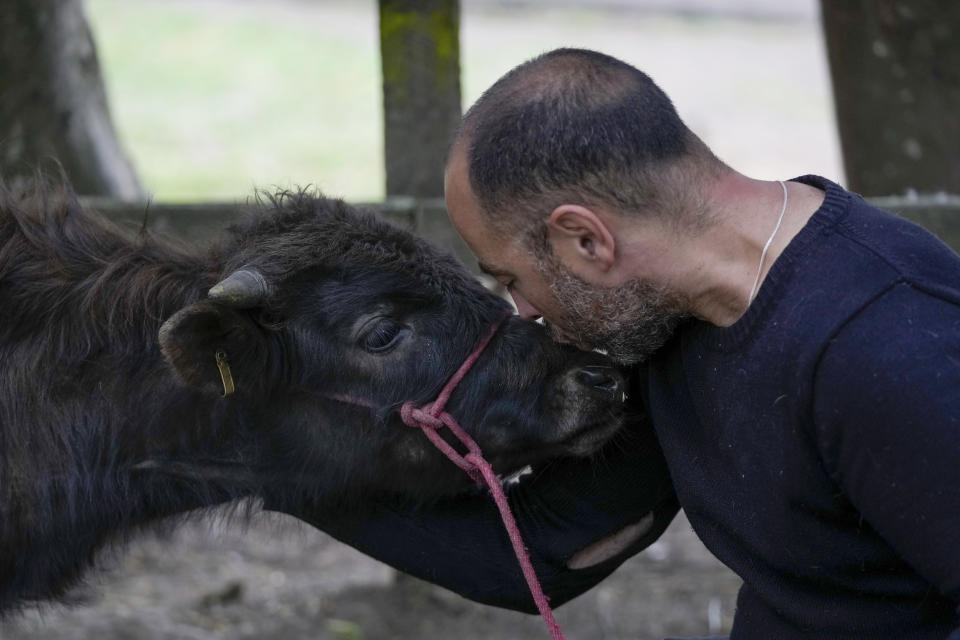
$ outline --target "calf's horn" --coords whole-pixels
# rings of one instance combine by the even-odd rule
[[[208,298],[212,301],[233,307],[244,308],[255,306],[261,303],[271,294],[272,288],[262,274],[252,269],[243,268],[235,271],[211,288],[208,293]]]

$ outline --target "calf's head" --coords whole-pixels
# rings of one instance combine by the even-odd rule
[[[508,473],[549,457],[590,454],[606,441],[622,423],[623,378],[604,357],[553,343],[542,326],[510,316],[510,305],[481,286],[459,263],[412,235],[338,201],[297,193],[269,199],[267,213],[233,229],[221,249],[223,272],[207,298],[177,312],[161,328],[161,345],[167,361],[181,380],[215,397],[225,393],[216,353],[224,354],[237,391],[217,401],[234,408],[258,439],[254,464],[312,485],[334,497],[350,491],[397,492],[424,499],[467,488],[470,479],[440,454],[419,431],[403,424],[398,409],[409,400],[420,406],[434,399],[442,386],[495,324],[501,323],[488,347],[450,398],[447,409],[477,442],[498,473]]]

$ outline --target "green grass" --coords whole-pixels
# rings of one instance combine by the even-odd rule
[[[291,10],[270,12],[267,5],[231,6],[225,3],[88,0],[85,7],[96,39],[116,125],[149,192],[158,200],[173,201],[243,198],[256,186],[315,184],[331,194],[365,200],[383,197],[382,124],[378,51],[374,44],[377,26],[372,3],[367,12],[351,9],[352,13],[327,22],[313,10],[304,10],[302,22]]]
[[[378,22],[375,0],[86,0],[87,16],[95,33],[117,127],[149,192],[160,202],[245,198],[256,187],[315,184],[329,194],[356,200],[376,200],[384,197],[383,138]],[[462,1],[461,60],[465,107],[509,68],[538,53],[558,46],[580,46],[608,51],[648,72],[670,95],[684,120],[725,160],[752,177],[772,179],[816,172],[836,179],[842,176],[822,39],[816,21],[757,21],[716,18],[691,19],[648,12],[549,7],[518,8]]]

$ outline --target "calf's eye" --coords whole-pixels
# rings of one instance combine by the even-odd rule
[[[388,318],[382,318],[370,324],[372,325],[363,335],[361,339],[361,344],[364,349],[373,353],[377,353],[386,351],[394,347],[409,331],[408,327]]]

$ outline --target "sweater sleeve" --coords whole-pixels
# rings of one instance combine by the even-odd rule
[[[555,607],[592,587],[625,561],[657,539],[678,511],[666,465],[652,430],[645,421],[635,422],[591,459],[560,459],[508,486],[509,501],[543,588]],[[531,613],[537,612],[492,499],[486,491],[479,491],[427,505],[416,505],[387,496],[355,508],[331,510],[321,505],[280,505],[265,498],[265,508],[287,512],[363,552],[402,571],[438,584],[475,601]],[[570,570],[565,563],[576,552],[642,518],[653,513],[652,524],[642,537],[613,558],[584,569]]]
[[[960,603],[960,304],[899,283],[864,308],[837,333],[820,360],[815,383],[815,418],[822,458],[842,491],[871,527],[933,588],[955,603]],[[959,629],[950,638],[960,636]]]

